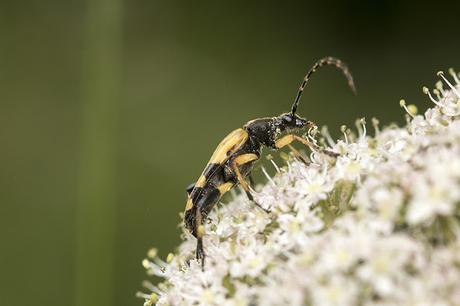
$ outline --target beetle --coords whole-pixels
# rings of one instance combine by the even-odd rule
[[[353,78],[346,65],[339,59],[331,57],[326,57],[317,61],[307,73],[301,83],[291,108],[290,112],[274,117],[266,117],[249,121],[244,126],[229,133],[219,144],[215,150],[201,175],[196,182],[187,187],[187,200],[184,215],[184,226],[197,238],[196,257],[204,269],[205,255],[203,247],[203,237],[205,232],[203,223],[208,214],[226,192],[237,185],[241,186],[250,201],[263,210],[270,212],[255,201],[251,193],[250,184],[246,181],[247,177],[252,184],[250,173],[255,162],[260,159],[262,147],[266,147],[275,150],[288,146],[297,158],[305,162],[301,155],[291,144],[294,140],[302,143],[314,150],[319,148],[307,139],[296,135],[291,132],[314,127],[314,123],[299,116],[296,113],[302,93],[312,74],[319,68],[326,65],[333,65],[342,71],[345,76],[352,91],[356,92]],[[280,137],[285,132],[284,136]]]

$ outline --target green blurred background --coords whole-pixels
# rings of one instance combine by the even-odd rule
[[[163,257],[179,243],[178,216],[185,204],[184,187],[196,179],[219,140],[231,130],[256,117],[276,115],[289,109],[301,79],[315,60],[326,55],[338,56],[348,63],[357,83],[358,96],[351,95],[342,76],[333,69],[325,69],[314,77],[306,91],[299,113],[336,131],[341,124],[352,125],[356,118],[377,116],[382,123],[403,122],[403,113],[397,102],[403,97],[423,110],[429,105],[420,87],[435,83],[435,71],[453,66],[460,70],[459,2],[348,1],[287,1],[274,3],[241,1],[186,1],[58,0],[12,1],[0,0],[0,305],[73,305],[78,306],[139,305],[143,302],[133,297],[145,275],[141,262],[148,248],[156,245]]]

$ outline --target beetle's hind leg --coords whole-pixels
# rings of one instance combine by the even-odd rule
[[[247,186],[247,182],[244,181],[244,178],[241,179],[246,183],[246,187],[240,182],[240,184],[245,192],[249,200],[255,204],[258,207],[263,210],[267,213],[270,213],[270,210],[263,207],[254,199],[252,194],[251,193],[248,184]]]
[[[195,229],[194,229],[197,240],[196,257],[196,258],[199,262],[201,260],[202,269],[204,272],[205,257],[206,257],[203,246],[203,238],[205,230],[204,231],[204,226],[202,223],[202,215],[200,209],[196,209],[195,220]]]
[[[204,238],[200,237],[196,239],[198,240],[197,241],[196,256],[197,261],[201,261],[202,270],[204,270],[205,258],[206,257],[203,246],[203,239]]]

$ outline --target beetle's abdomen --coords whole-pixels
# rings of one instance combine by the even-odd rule
[[[191,231],[194,236],[196,236],[196,228],[195,224],[196,220],[196,210],[198,209],[201,213],[203,220],[211,210],[218,202],[222,196],[222,188],[217,188],[210,185],[204,187],[195,187],[197,196],[191,199],[193,206],[191,209],[185,211],[184,221],[187,228]],[[223,184],[225,189],[229,185]],[[234,184],[230,183],[232,186]]]

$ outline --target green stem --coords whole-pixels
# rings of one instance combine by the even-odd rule
[[[81,139],[81,156],[79,168],[79,195],[76,214],[76,271],[75,306],[109,306],[113,305],[114,282],[115,240],[116,179],[115,167],[116,161],[116,133],[120,105],[122,18],[122,0],[87,0],[86,40],[83,70],[83,105]]]

